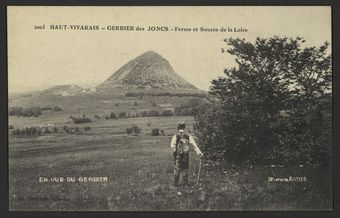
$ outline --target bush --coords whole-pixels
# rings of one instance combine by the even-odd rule
[[[165,134],[164,130],[157,128],[153,128],[155,129],[152,129],[151,135],[153,136],[157,136],[161,135],[164,136]]]
[[[137,92],[129,92],[124,95],[127,97],[134,97],[151,96],[169,96],[186,97],[196,97],[203,98],[207,97],[207,94],[205,93],[198,93],[192,92],[194,93],[190,93],[170,92],[166,92],[162,91],[160,92],[144,93],[140,92],[136,93]]]
[[[127,113],[125,112],[120,112],[119,114],[119,118],[127,118]]]
[[[46,107],[41,107],[41,110],[52,110],[53,108],[49,106],[44,106]]]
[[[137,135],[141,133],[141,129],[139,128],[135,125],[131,127],[132,128],[128,127],[126,129],[126,134],[129,135]]]
[[[84,131],[90,131],[91,127],[87,126],[88,127],[84,127]]]
[[[19,135],[20,133],[20,129],[15,129],[14,130],[13,129],[11,133],[13,134],[11,135]]]
[[[195,116],[200,107],[205,107],[203,106],[207,104],[207,100],[205,99],[194,98],[175,108],[174,113],[177,116]]]
[[[154,111],[152,110],[148,112],[147,115],[149,117],[156,117],[160,116],[160,115],[158,111]]]
[[[33,126],[31,131],[32,135],[38,135],[38,128],[34,127]]]
[[[173,116],[173,114],[172,110],[163,110],[161,116]]]
[[[14,126],[13,125],[9,125],[9,129],[14,129]]]
[[[109,118],[110,119],[117,119],[117,115],[116,117],[115,113],[111,112]]]
[[[79,118],[75,117],[72,116],[71,118],[75,124],[86,123],[91,123],[92,121],[90,118],[86,117],[77,117]]]
[[[10,107],[9,110],[9,115],[12,116],[18,116],[22,115],[22,112],[23,108],[21,107]]]
[[[13,136],[34,136],[41,135],[42,133],[42,129],[38,127],[33,126],[31,127],[26,127],[21,129],[17,128],[19,129],[13,129],[11,133],[12,133]],[[45,131],[45,133],[50,133],[49,131]]]
[[[23,116],[27,117],[36,116],[36,117],[42,114],[42,111],[40,107],[31,107],[27,108],[19,107],[10,107],[9,110],[9,115],[12,116]]]
[[[54,106],[53,110],[56,112],[58,111],[62,111],[62,108],[58,106]]]
[[[140,117],[147,117],[148,113],[147,111],[144,111],[140,112]]]

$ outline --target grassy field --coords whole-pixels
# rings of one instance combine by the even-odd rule
[[[10,205],[10,210],[145,210],[331,210],[332,204],[330,173],[322,170],[296,166],[273,167],[240,165],[234,166],[227,163],[218,164],[203,159],[202,179],[198,188],[195,184],[196,176],[198,169],[199,161],[194,152],[191,152],[189,177],[191,184],[190,188],[180,188],[184,195],[178,196],[176,191],[171,187],[173,180],[173,166],[172,153],[169,147],[170,138],[176,131],[176,124],[178,120],[185,120],[190,130],[194,121],[192,117],[160,117],[158,118],[136,118],[117,120],[102,120],[87,124],[66,124],[70,126],[79,126],[82,132],[78,134],[67,134],[61,131],[55,134],[46,135],[37,137],[9,137],[9,165],[10,175],[9,179]],[[58,127],[65,125],[64,115],[56,113],[52,116],[43,116],[36,118],[11,118],[10,123],[17,127],[55,121]],[[277,178],[286,177],[307,177],[307,182],[268,182],[268,176]],[[39,182],[39,177],[51,178],[52,177],[75,178],[76,182]],[[130,127],[135,124],[143,130],[139,136],[125,136],[125,127]],[[80,177],[107,177],[107,181],[97,182],[85,182],[77,181]],[[150,135],[151,129],[157,127],[165,130],[165,136],[155,137]],[[83,131],[84,126],[90,126],[91,130],[87,132]],[[146,125],[151,121],[151,126]]]
[[[123,95],[115,95],[83,94],[85,95],[66,96],[64,97],[60,95],[33,95],[29,97],[9,97],[9,103],[10,107],[20,106],[24,107],[41,106],[39,107],[52,106],[60,106],[63,110],[62,114],[71,115],[75,116],[85,114],[89,115],[96,114],[103,115],[104,112],[112,112],[131,111],[156,110],[160,111],[164,109],[176,107],[195,98],[186,96],[154,96],[132,97],[126,97]],[[169,107],[164,107],[165,103]],[[52,115],[55,113],[50,113],[47,115]]]

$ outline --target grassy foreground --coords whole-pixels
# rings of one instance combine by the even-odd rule
[[[185,119],[190,130],[194,119],[190,117],[161,117],[159,118],[138,118],[122,120],[107,120],[85,125],[91,127],[90,131],[75,135],[69,135],[62,132],[50,135],[28,138],[16,138],[10,137],[9,150],[10,190],[10,210],[17,210],[192,210],[331,210],[332,204],[330,173],[322,170],[297,166],[283,167],[265,167],[240,165],[235,166],[225,163],[219,165],[204,159],[200,187],[195,186],[196,175],[198,170],[199,161],[194,152],[191,152],[189,177],[192,187],[186,189],[180,188],[184,195],[180,196],[171,187],[173,179],[173,162],[169,144],[171,136],[176,132],[176,124],[179,119]],[[296,177],[307,177],[307,182],[268,182],[268,177],[280,178],[289,176]],[[142,130],[142,134],[138,136],[125,136],[124,129],[136,123]],[[58,181],[39,182],[39,177],[49,178],[54,177],[75,178],[76,182]],[[107,181],[97,182],[80,182],[78,177],[107,177]],[[151,128],[164,128],[166,135],[156,137],[150,136]],[[151,127],[145,124],[151,120]]]

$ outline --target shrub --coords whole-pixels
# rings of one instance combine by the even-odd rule
[[[88,127],[84,127],[84,131],[90,131],[91,127],[87,126]]]
[[[91,123],[92,121],[90,118],[86,117],[81,117],[79,118],[75,117],[71,117],[71,118],[75,124],[86,123]]]
[[[111,112],[109,118],[110,119],[117,119],[117,115],[116,117],[115,113]]]
[[[173,114],[172,110],[163,110],[161,115],[164,116],[173,116]]]
[[[141,129],[139,128],[135,125],[131,127],[127,127],[126,130],[126,134],[129,135],[137,135],[141,133]]]
[[[207,100],[206,99],[194,98],[181,105],[177,107],[176,106],[174,113],[177,116],[195,116],[195,115],[199,109],[201,107],[207,104]]]
[[[119,114],[119,118],[127,118],[127,113],[125,112],[120,112]]]
[[[53,108],[49,106],[44,106],[46,107],[41,107],[41,110],[52,110]]]
[[[36,117],[42,114],[42,111],[40,107],[31,107],[27,108],[19,107],[10,107],[9,110],[9,115],[12,116],[23,116],[27,117],[36,116]]]
[[[13,129],[11,133],[13,134],[11,135],[19,135],[20,133],[20,129],[15,129],[14,130]]]
[[[9,129],[14,129],[14,126],[13,125],[9,125]]]
[[[22,112],[23,108],[21,107],[10,107],[9,110],[9,115],[12,116],[18,116],[22,115]]]
[[[152,110],[148,112],[147,115],[149,117],[156,117],[160,116],[160,115],[158,111],[154,111]]]
[[[153,136],[157,136],[161,135],[164,136],[165,134],[164,130],[157,128],[153,128],[155,129],[152,129],[151,135]]]
[[[36,127],[32,127],[32,132],[31,130],[32,135],[38,135],[38,128]]]
[[[53,110],[56,112],[58,111],[62,111],[62,108],[58,106],[54,106]]]
[[[40,131],[38,127],[34,127],[35,126],[31,127],[26,127],[21,129],[17,128],[19,129],[13,129],[11,133],[13,134],[11,135],[18,136],[32,136],[41,135],[41,129]]]
[[[144,111],[140,112],[140,117],[147,117],[148,113],[147,111]]]
[[[139,92],[140,93],[134,92],[130,92],[125,94],[126,97],[131,97],[154,96],[169,96],[186,97],[196,97],[203,98],[207,97],[207,94],[205,93],[194,93],[196,92],[190,93],[186,93],[172,92],[174,93],[168,92],[164,92],[164,91],[162,92],[143,93]]]

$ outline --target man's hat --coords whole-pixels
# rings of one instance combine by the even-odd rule
[[[185,122],[183,121],[179,121],[178,124],[178,130],[182,130],[180,129],[184,130],[185,128]]]

